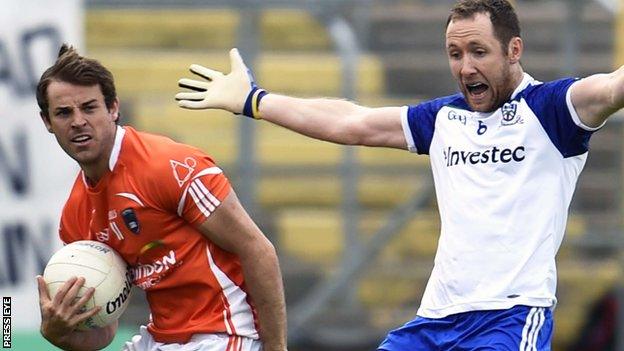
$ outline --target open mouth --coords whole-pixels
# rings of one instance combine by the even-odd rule
[[[88,142],[92,139],[92,137],[88,135],[80,135],[73,137],[71,140],[71,142],[78,144],[84,144]]]
[[[466,84],[465,86],[470,95],[474,97],[479,97],[483,94],[488,90],[489,86],[483,83],[478,82],[476,83]]]

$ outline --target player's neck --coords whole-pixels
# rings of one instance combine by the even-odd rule
[[[516,90],[520,85],[522,82],[524,78],[524,72],[520,64],[516,64],[518,65],[512,66],[511,71],[512,82],[511,86],[513,87],[512,92]]]
[[[524,78],[524,72],[521,66],[519,64],[517,65],[511,66],[509,75],[507,78],[507,82],[505,83],[506,89],[500,97],[500,101],[498,101],[498,109],[506,102],[511,99],[514,92],[519,87],[522,82]]]
[[[94,187],[99,182],[104,175],[110,172],[109,163],[110,158],[112,151],[112,142],[110,146],[106,148],[101,157],[96,160],[92,162],[86,163],[79,163],[84,175],[88,185]]]
[[[84,174],[85,179],[88,185],[92,187],[96,186],[100,179],[109,171],[108,166],[108,162],[102,165],[98,164],[94,164],[86,165],[81,164],[80,166]]]
[[[110,162],[116,139],[118,134],[114,132],[103,138],[101,142],[102,147],[96,158],[89,162],[79,162],[79,165],[89,186],[96,186],[99,181],[111,170]],[[114,125],[115,130],[116,132],[118,127]]]

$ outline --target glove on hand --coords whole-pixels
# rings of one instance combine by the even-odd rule
[[[250,71],[243,61],[237,49],[231,49],[230,56],[231,73],[225,75],[220,72],[195,64],[190,65],[190,71],[204,79],[198,80],[183,78],[178,81],[178,85],[182,88],[193,90],[193,92],[180,92],[174,96],[180,107],[190,109],[222,109],[256,119],[261,119],[258,109],[260,101],[268,92],[257,87]]]

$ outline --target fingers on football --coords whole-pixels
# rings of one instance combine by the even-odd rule
[[[193,80],[191,79],[183,78],[178,81],[178,85],[179,87],[188,89],[200,92],[205,91],[209,88],[211,82]]]
[[[192,64],[189,69],[193,73],[199,76],[208,80],[213,80],[215,79],[223,76],[223,73],[222,73],[218,71],[207,68],[197,64]]]
[[[45,281],[42,276],[39,275],[36,277],[37,281],[40,300],[40,303],[51,301],[50,300],[48,289]]]
[[[91,299],[95,291],[95,288],[91,287],[91,288],[87,289],[86,293],[81,297],[74,300],[75,301],[72,306],[73,310],[72,314],[82,314],[83,311],[86,310],[85,306],[87,302]]]
[[[73,303],[79,292],[79,291],[84,284],[85,280],[83,277],[79,277],[73,284],[67,292],[63,300],[63,304],[68,307],[73,305]]]
[[[234,48],[229,51],[231,69],[233,72],[236,71],[241,71],[246,72],[247,68],[237,48]]]
[[[78,308],[79,309],[87,303],[92,297],[95,291],[95,288],[91,287],[86,290],[85,294],[78,299],[75,300],[75,303],[73,303],[73,306]]]
[[[53,299],[53,303],[55,306],[60,304],[64,301],[67,294],[70,289],[74,284],[77,280],[77,277],[72,277],[64,283],[62,287],[58,290]]]
[[[97,314],[97,313],[101,311],[102,307],[101,306],[97,306],[93,308],[85,311],[81,313],[75,315],[72,322],[76,324],[77,324],[90,318]]]
[[[205,95],[204,92],[182,92],[175,95],[175,99],[178,100],[199,101],[203,100]]]

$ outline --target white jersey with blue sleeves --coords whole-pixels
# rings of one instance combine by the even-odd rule
[[[518,305],[549,307],[555,305],[556,275],[555,256],[563,238],[569,206],[578,177],[585,163],[590,135],[598,128],[590,128],[581,122],[571,103],[569,87],[577,80],[568,78],[543,84],[526,75],[507,103],[492,113],[472,112],[461,93],[403,108],[402,117],[403,128],[410,151],[430,155],[441,219],[441,232],[433,270],[425,291],[418,315],[431,318],[440,318],[452,314],[476,310],[506,309]]]

